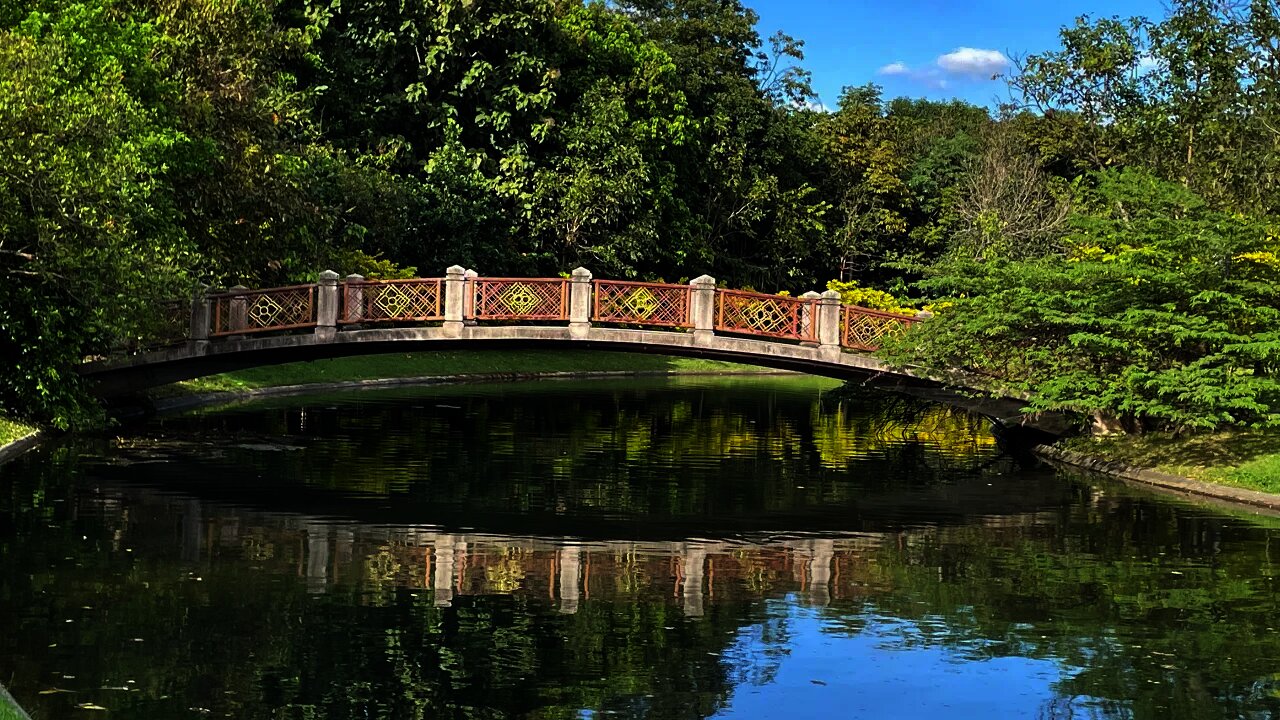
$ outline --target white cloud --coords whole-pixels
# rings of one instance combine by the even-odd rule
[[[913,68],[898,60],[878,69],[877,74],[885,76],[898,76],[905,77],[930,87],[940,89],[948,87],[948,78],[957,78],[967,80],[987,80],[1008,68],[1010,61],[1003,53],[993,50],[959,47],[955,51],[940,56],[930,65]]]
[[[960,47],[954,51],[940,56],[937,60],[937,66],[949,74],[977,78],[989,78],[1000,73],[1008,67],[1010,62],[1004,54],[995,50]]]

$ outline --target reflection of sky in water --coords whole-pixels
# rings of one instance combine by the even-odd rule
[[[918,627],[910,622],[875,616],[862,617],[866,627],[859,633],[848,633],[847,626],[836,627],[816,609],[802,606],[790,599],[770,603],[771,613],[780,619],[767,626],[754,625],[742,630],[726,654],[732,673],[741,679],[718,718],[888,718],[906,720],[913,718],[1013,718],[1041,716],[1043,707],[1055,698],[1053,687],[1068,671],[1053,661],[1014,657],[983,659],[966,658],[961,651],[924,642]]]

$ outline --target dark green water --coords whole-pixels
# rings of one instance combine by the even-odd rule
[[[513,384],[357,394],[261,404],[154,421],[111,438],[75,440],[0,468],[0,681],[35,718],[844,718],[1264,718],[1280,711],[1280,598],[1272,560],[1273,526],[1105,483],[1021,467],[1000,453],[979,420],[887,396],[843,394],[821,381],[779,378]]]

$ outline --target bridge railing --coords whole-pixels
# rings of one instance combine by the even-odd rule
[[[423,322],[444,320],[444,291],[443,280],[438,278],[378,281],[369,281],[349,278],[343,284],[343,308],[338,320],[339,324],[392,322]]]
[[[841,345],[846,348],[865,351],[874,351],[879,349],[885,339],[901,335],[915,323],[919,321],[917,317],[873,310],[856,306],[845,305],[841,310]]]
[[[213,294],[208,296],[212,306],[212,325],[208,334],[212,336],[223,336],[310,328],[316,326],[316,284],[254,290],[238,286],[227,292]]]
[[[468,304],[464,314],[467,319],[482,320],[496,320],[569,321],[569,280],[561,278],[490,278],[476,277],[466,280],[468,287],[466,294]]]
[[[716,289],[716,313],[715,330],[720,331],[804,342],[814,342],[818,341],[815,317],[817,305],[816,300],[734,290]]]
[[[488,278],[454,266],[441,278],[371,281],[355,274],[340,282],[336,273],[323,272],[317,284],[254,290],[238,286],[228,291],[209,294],[193,303],[189,340],[198,341],[254,333],[309,329],[328,338],[340,330],[366,324],[439,322],[450,337],[459,337],[465,324],[519,321],[568,324],[571,337],[583,337],[582,331],[596,324],[692,333],[695,344],[708,335],[727,334],[814,346],[831,351],[876,351],[887,338],[903,334],[919,317],[841,304],[838,292],[810,293],[798,297],[716,288],[714,279],[704,275],[687,284],[595,280],[581,267],[568,278]]]
[[[693,328],[693,323],[690,311],[691,287],[687,285],[603,280],[594,280],[592,322],[675,328]]]

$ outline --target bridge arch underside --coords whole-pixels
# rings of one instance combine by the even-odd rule
[[[82,374],[94,384],[97,394],[108,400],[126,398],[153,387],[234,370],[303,361],[365,355],[440,350],[548,349],[627,352],[720,360],[890,387],[922,398],[976,412],[1008,425],[1020,422],[1019,411],[1023,403],[1014,399],[976,398],[962,388],[956,389],[891,368],[870,355],[767,340],[715,335],[695,338],[695,334],[594,327],[582,330],[545,326],[468,326],[455,336],[441,327],[346,330],[329,337],[312,333],[201,342],[121,359],[94,362],[82,367]]]
[[[438,350],[547,349],[626,352],[722,360],[780,370],[789,370],[838,379],[863,379],[886,374],[914,384],[932,384],[888,367],[870,355],[824,352],[820,348],[765,340],[719,336],[696,339],[691,333],[595,328],[578,333],[563,327],[535,326],[465,327],[460,336],[450,336],[440,328],[347,330],[328,338],[314,333],[252,338],[195,344],[86,365],[81,374],[95,382],[98,393],[107,399],[166,384],[231,371],[269,365],[352,356]]]

